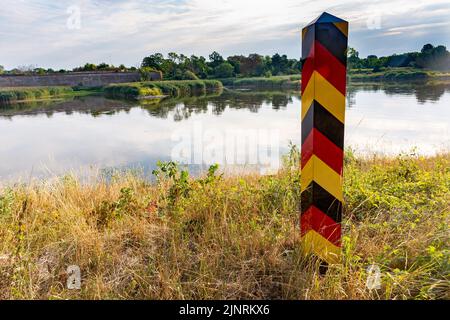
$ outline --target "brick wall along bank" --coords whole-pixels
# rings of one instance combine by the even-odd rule
[[[0,87],[24,87],[47,86],[72,86],[95,87],[103,86],[113,83],[118,83],[135,82],[140,81],[140,76],[139,72],[74,72],[75,73],[40,75],[0,75]],[[151,73],[151,80],[161,80],[160,73]]]

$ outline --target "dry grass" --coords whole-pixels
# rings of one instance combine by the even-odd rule
[[[290,159],[287,168],[275,176],[218,177],[213,171],[202,179],[188,179],[173,167],[162,166],[157,184],[150,184],[134,174],[121,175],[93,184],[83,184],[71,177],[62,178],[57,182],[17,186],[0,190],[0,299],[7,299],[321,299],[430,299],[449,298],[449,226],[450,154],[427,158],[404,156],[393,159],[377,158],[358,160],[349,153],[345,170],[345,206],[343,265],[331,266],[325,276],[319,276],[317,263],[311,257],[305,258],[302,253],[298,227],[299,177],[294,159]],[[374,262],[382,269],[382,288],[370,291],[366,287],[366,267]],[[82,290],[66,290],[66,267],[74,264],[80,266],[82,274]]]

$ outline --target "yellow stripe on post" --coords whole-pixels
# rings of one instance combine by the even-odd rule
[[[301,177],[300,181],[301,185],[301,192],[305,191],[312,181],[314,181],[320,185],[324,189],[333,196],[340,201],[343,202],[342,181],[342,177],[326,164],[316,156],[314,154],[301,171]]]
[[[340,247],[334,245],[323,237],[320,234],[313,230],[309,230],[303,237],[304,241],[303,243],[304,249],[306,254],[315,254],[321,258],[322,260],[326,261],[331,264],[335,264],[340,262],[340,257],[341,251]]]
[[[340,121],[343,123],[345,122],[345,96],[332,85],[321,75],[316,71],[314,71],[302,96],[302,104],[301,119],[303,120],[306,114],[311,106],[313,101],[316,100]]]
[[[346,36],[348,36],[348,23],[346,22],[337,22],[333,24]]]

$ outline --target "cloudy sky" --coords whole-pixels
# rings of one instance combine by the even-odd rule
[[[144,56],[156,52],[167,53],[173,51],[186,54],[207,55],[215,49],[224,55],[258,53],[263,54],[284,53],[293,58],[300,58],[300,31],[302,27],[325,10],[350,22],[350,45],[358,50],[361,56],[372,54],[381,55],[418,50],[426,43],[450,45],[450,0],[385,0],[381,1],[353,0],[334,1],[330,0],[307,1],[301,0],[85,0],[0,0],[0,64],[10,69],[20,65],[33,65],[56,68],[71,68],[88,62],[138,65]]]

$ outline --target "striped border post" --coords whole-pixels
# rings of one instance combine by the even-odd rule
[[[316,255],[322,260],[329,264],[339,263],[341,250],[341,227],[343,196],[342,187],[344,129],[346,78],[346,63],[348,28],[347,22],[327,13],[324,13],[302,30],[302,108],[301,112],[302,126],[301,171],[301,233],[306,253]]]

